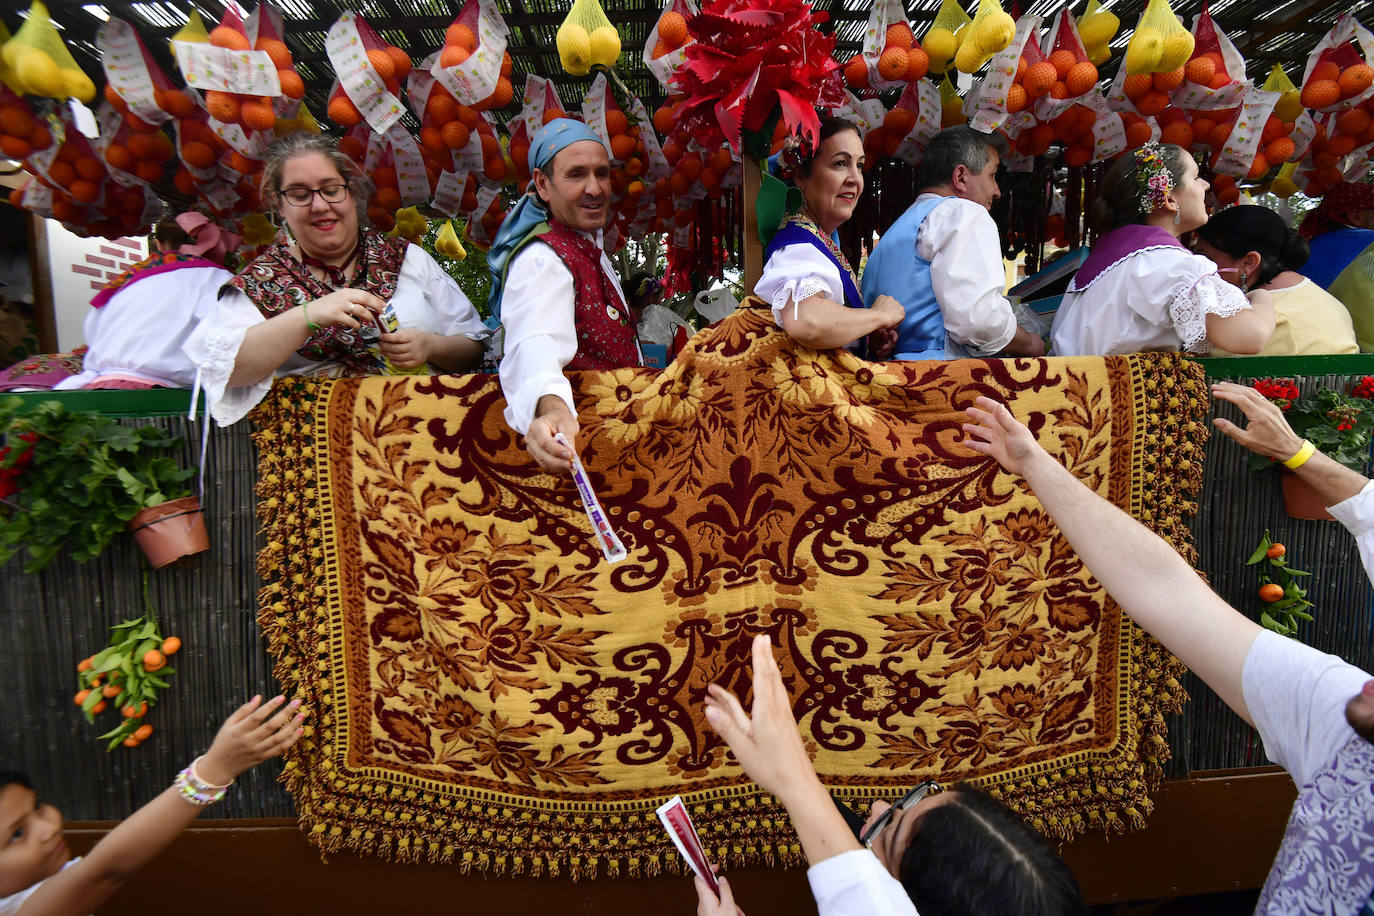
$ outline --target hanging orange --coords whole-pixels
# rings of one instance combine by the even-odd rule
[[[891,48],[909,49],[912,45],[914,37],[908,24],[904,22],[897,22],[889,25],[886,30],[885,39],[886,47]]]
[[[674,49],[685,43],[688,36],[688,31],[685,19],[681,14],[669,9],[660,16],[658,23],[658,36],[660,40]]]
[[[1152,73],[1152,82],[1155,90],[1168,93],[1178,88],[1183,82],[1185,75],[1185,68],[1181,67],[1175,70]]]
[[[238,96],[231,93],[213,90],[205,92],[205,105],[211,116],[222,123],[229,124],[238,122],[240,115],[240,102]]]
[[[454,21],[447,29],[445,35],[445,44],[459,46],[471,53],[475,49],[477,44],[476,36],[469,26]]]
[[[1062,48],[1049,55],[1048,62],[1054,66],[1059,79],[1064,79],[1072,67],[1077,63],[1077,59],[1071,51]]]
[[[282,69],[277,72],[283,95],[292,99],[302,99],[305,93],[305,84],[297,72],[292,69]]]
[[[1201,86],[1208,86],[1216,73],[1215,65],[1209,57],[1204,56],[1195,58],[1187,63],[1185,67],[1185,76],[1187,80]]]
[[[340,92],[330,100],[327,110],[328,117],[336,123],[346,128],[352,127],[361,122],[362,118],[361,114],[353,103],[344,93]]]
[[[1081,61],[1072,66],[1065,77],[1065,81],[1070,96],[1075,97],[1085,94],[1095,86],[1098,80],[1098,70],[1091,62]]]
[[[465,62],[471,54],[466,48],[459,45],[445,45],[441,52],[439,62],[442,67],[451,67],[459,65]]]
[[[883,79],[891,81],[902,80],[905,76],[908,64],[908,56],[904,48],[889,48],[881,54],[878,65],[879,74]]]
[[[228,26],[218,26],[209,33],[209,41],[211,45],[231,50],[246,51],[251,49],[247,38],[243,33]]]
[[[274,68],[279,70],[286,69],[292,66],[292,56],[285,42],[279,39],[269,38],[258,38],[255,50],[265,52],[272,61]]]
[[[1022,84],[1030,98],[1037,98],[1050,91],[1057,77],[1057,71],[1052,63],[1045,61],[1041,61],[1029,66],[1022,80]]]

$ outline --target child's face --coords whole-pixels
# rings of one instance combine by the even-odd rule
[[[34,790],[16,784],[11,784],[0,790],[0,898],[16,893],[42,881],[59,871],[71,857],[62,835],[63,820],[60,811],[52,805],[39,804]]]

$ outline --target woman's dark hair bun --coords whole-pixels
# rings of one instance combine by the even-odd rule
[[[1297,230],[1290,228],[1287,232],[1280,258],[1283,269],[1288,270],[1297,270],[1306,264],[1310,256],[1310,246],[1307,240],[1301,236]]]

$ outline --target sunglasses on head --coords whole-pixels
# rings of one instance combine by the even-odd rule
[[[943,789],[935,780],[925,780],[910,790],[894,804],[882,813],[873,825],[859,835],[859,842],[870,849],[877,836],[891,823],[894,813],[912,808],[928,795],[940,793]]]

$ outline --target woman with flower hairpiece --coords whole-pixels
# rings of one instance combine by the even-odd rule
[[[161,387],[190,387],[195,377],[195,365],[182,351],[183,344],[200,321],[215,308],[220,288],[234,275],[222,265],[241,242],[240,237],[219,227],[202,213],[188,212],[159,220],[151,236],[157,250],[105,284],[94,296],[82,329],[89,348],[84,358],[83,371],[56,384],[54,389],[147,389]]]
[[[863,169],[865,154],[857,126],[837,117],[822,117],[815,150],[805,140],[779,154],[779,164],[803,195],[802,209],[788,218],[767,247],[763,272],[754,293],[770,304],[777,324],[799,343],[817,349],[844,347],[876,331],[897,327],[905,315],[901,304],[890,296],[879,296],[871,309],[865,309],[854,271],[838,246],[836,231],[851,215],[864,189]]]
[[[1205,355],[1215,346],[1237,354],[1257,354],[1276,328],[1272,300],[1267,290],[1253,289],[1246,293],[1221,277],[1214,262],[1189,251],[1178,238],[1208,222],[1204,199],[1209,184],[1199,176],[1196,161],[1180,147],[1153,141],[1121,155],[1103,176],[1089,217],[1100,236],[1071,282],[1052,325],[1053,355],[1112,355],[1154,350],[1176,350]]]

